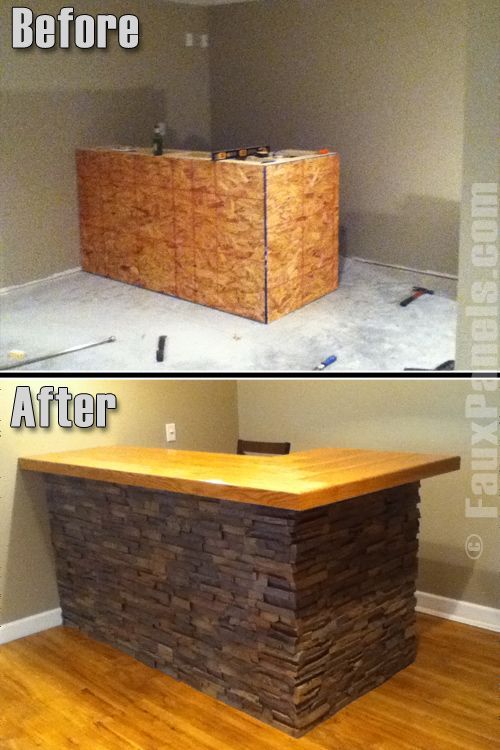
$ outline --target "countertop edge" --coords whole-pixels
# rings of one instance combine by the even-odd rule
[[[201,497],[299,512],[349,500],[383,490],[418,482],[424,479],[459,470],[461,465],[461,457],[452,455],[437,455],[424,466],[416,466],[396,470],[390,475],[382,475],[350,481],[337,485],[299,493],[282,492],[239,485],[223,484],[202,480],[165,477],[151,474],[105,468],[84,466],[68,463],[58,463],[34,457],[20,457],[18,461],[20,469],[47,474],[91,480],[187,495],[195,495]]]
[[[181,479],[173,477],[160,477],[156,475],[103,468],[82,466],[74,464],[58,464],[32,457],[19,458],[19,467],[24,470],[47,474],[93,480],[113,484],[120,484],[148,489],[209,498],[209,499],[230,501],[244,504],[259,505],[293,510],[298,508],[286,504],[296,502],[302,496],[249,487],[227,484],[223,485],[201,480],[189,479]],[[235,497],[236,492],[246,496],[244,497]]]

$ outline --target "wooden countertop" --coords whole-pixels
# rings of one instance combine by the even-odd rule
[[[422,479],[460,469],[460,460],[458,456],[327,448],[293,453],[288,456],[262,457],[122,446],[88,448],[87,449],[20,458],[20,469],[32,471],[148,488],[295,510],[304,510],[348,499],[380,490],[418,481]]]

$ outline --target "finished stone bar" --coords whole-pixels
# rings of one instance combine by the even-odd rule
[[[412,478],[458,469],[458,458],[347,451],[314,451],[273,459],[137,449],[115,449],[100,449],[21,460],[21,467],[46,473],[50,521],[64,625],[71,625],[200,690],[245,711],[297,738],[360,696],[412,663],[416,655],[415,608],[419,514],[419,482],[413,478],[393,487],[398,473]],[[385,473],[371,478],[374,490],[341,500],[354,471],[367,486],[366,468],[375,457],[385,456]],[[336,463],[338,484],[316,490],[308,477],[328,476]],[[304,491],[286,496],[275,492],[281,472],[285,489],[291,482]],[[205,484],[210,495],[172,490],[185,482],[186,489]],[[218,498],[226,475],[228,493],[240,499]],[[254,491],[262,494],[259,503],[247,499]],[[265,503],[262,485],[268,483],[269,498]],[[241,487],[233,482],[240,471]]]
[[[110,148],[78,150],[77,157],[82,267],[86,271],[167,294],[262,322],[269,323],[335,290],[338,286],[339,182],[339,158],[337,154],[310,155],[268,163],[228,161],[215,163],[204,152],[167,152],[164,156],[154,157],[146,150],[122,151]]]

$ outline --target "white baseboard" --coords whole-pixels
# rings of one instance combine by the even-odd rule
[[[62,616],[60,608],[54,609],[1,625],[0,626],[0,645],[55,627],[62,625]]]
[[[417,592],[417,612],[455,621],[475,627],[500,633],[500,610],[468,602],[456,600],[424,592]],[[12,622],[0,626],[0,645],[55,627],[62,625],[62,616],[60,607]]]
[[[11,291],[18,290],[42,283],[48,281],[53,280],[70,275],[78,272],[83,269],[80,267],[74,267],[61,272],[55,273],[47,277],[42,278],[33,280],[22,284],[6,287],[0,288],[0,295],[6,294]]]
[[[497,609],[465,601],[456,600],[424,592],[417,592],[417,612],[455,621],[475,627],[490,630],[496,632],[500,632],[500,609]]]

